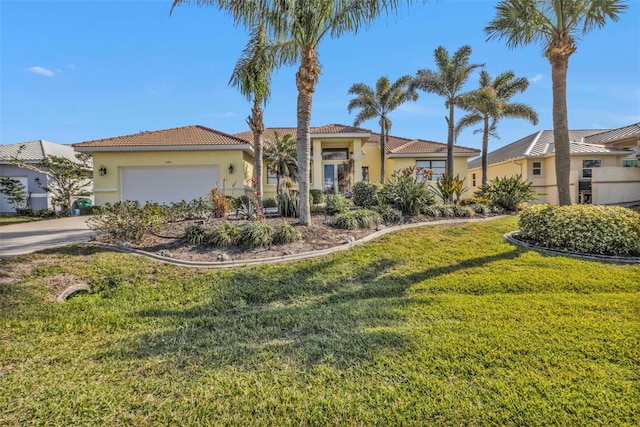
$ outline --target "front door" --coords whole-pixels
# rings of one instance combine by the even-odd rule
[[[324,164],[323,169],[324,173],[323,180],[323,191],[328,194],[344,193],[349,191],[349,185],[350,177],[344,163],[334,163],[330,164]]]
[[[337,192],[336,183],[336,177],[335,164],[325,164],[323,167],[323,191],[328,194],[333,194]]]

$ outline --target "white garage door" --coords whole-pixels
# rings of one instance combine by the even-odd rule
[[[121,168],[120,180],[121,184],[121,200],[136,200],[142,203],[149,202],[165,203],[178,202],[182,200],[188,201],[209,195],[211,189],[219,184],[219,166],[166,166],[156,167],[133,167]]]

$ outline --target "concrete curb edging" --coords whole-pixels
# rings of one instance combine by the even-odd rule
[[[95,246],[108,248],[121,252],[144,256],[159,262],[188,267],[201,268],[226,268],[296,261],[318,257],[325,255],[348,250],[354,247],[376,239],[389,233],[414,228],[448,224],[482,222],[503,218],[505,215],[493,216],[495,217],[480,218],[440,220],[430,222],[405,224],[387,228],[373,233],[353,242],[334,247],[316,251],[312,251],[289,255],[285,255],[274,257],[253,259],[249,260],[237,260],[208,262],[181,260],[163,256],[133,248],[117,245],[95,242],[90,243]]]
[[[640,257],[623,257],[617,256],[597,255],[595,254],[591,255],[583,254],[543,247],[524,242],[514,237],[521,232],[517,230],[505,234],[504,237],[507,241],[518,246],[553,255],[567,256],[580,259],[613,263],[632,264],[640,264]]]

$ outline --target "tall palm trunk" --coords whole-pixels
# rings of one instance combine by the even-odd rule
[[[312,106],[312,99],[318,79],[318,68],[316,54],[313,49],[303,49],[301,56],[301,64],[296,76],[296,85],[298,90],[297,107],[297,157],[299,174],[300,210],[299,220],[302,225],[308,226],[310,222],[309,187],[310,133],[310,122]]]
[[[381,176],[380,181],[383,185],[385,182],[385,164],[386,150],[387,132],[386,117],[383,115],[381,118],[381,139],[380,143],[381,155]]]
[[[553,118],[554,132],[555,158],[555,165],[559,203],[561,205],[571,205],[570,182],[570,161],[571,163],[568,120],[566,96],[566,79],[569,57],[575,50],[574,44],[569,46],[557,44],[555,48],[551,48],[547,55],[552,67]]]
[[[487,177],[488,161],[488,149],[489,127],[489,118],[485,116],[483,120],[484,122],[483,130],[482,149],[482,156],[481,160],[482,166],[482,185],[484,186],[488,181]]]
[[[252,109],[252,117],[247,118],[247,122],[253,134],[254,144],[254,175],[256,179],[255,187],[258,205],[261,209],[263,206],[263,183],[262,179],[263,173],[263,135],[264,131],[263,112],[257,99],[254,99],[254,103]]]
[[[456,108],[451,101],[449,108],[448,128],[447,151],[447,157],[446,172],[449,177],[453,177],[454,168],[453,165],[454,136],[454,108]]]

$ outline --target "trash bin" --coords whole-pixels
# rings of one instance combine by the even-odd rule
[[[85,198],[80,198],[82,199],[77,199],[76,202],[75,202],[78,208],[79,209],[83,209],[91,207],[92,203],[93,202],[89,199]]]

